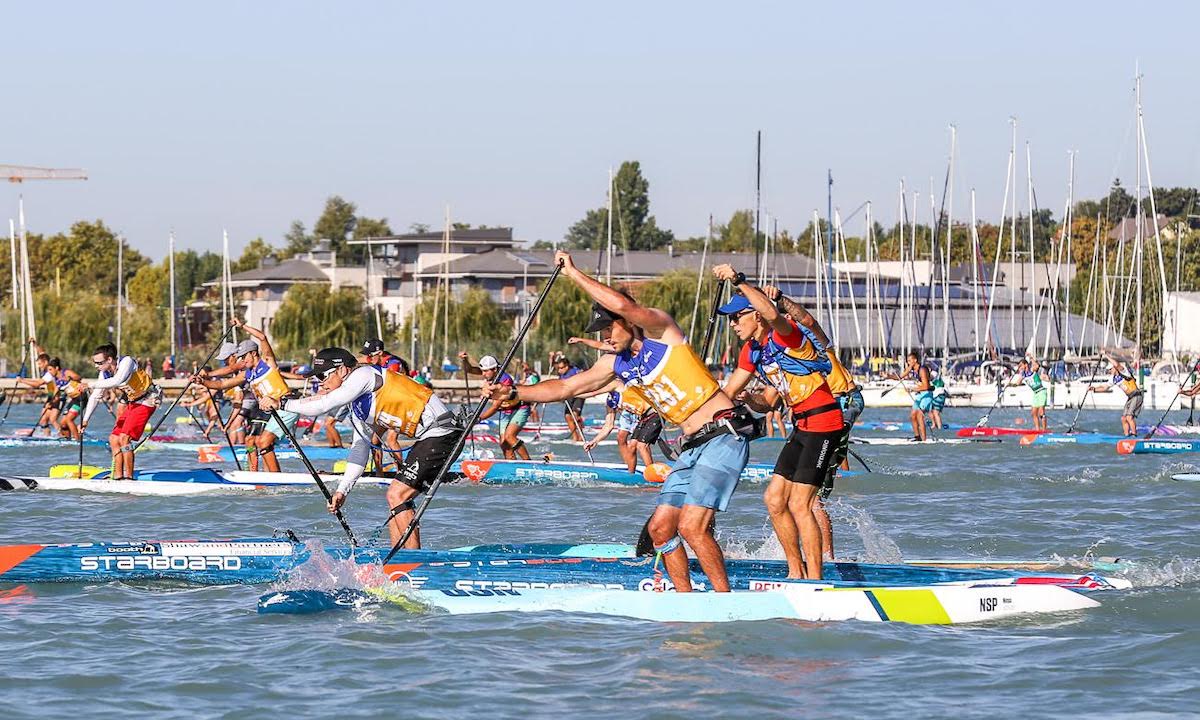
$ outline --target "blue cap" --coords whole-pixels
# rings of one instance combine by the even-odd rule
[[[732,316],[746,309],[753,309],[751,304],[745,295],[739,293],[732,296],[729,301],[718,309],[718,313],[722,315]]]

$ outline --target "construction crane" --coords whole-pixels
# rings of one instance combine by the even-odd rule
[[[0,177],[4,178],[13,183],[20,183],[26,180],[88,180],[85,170],[79,169],[44,168],[26,166],[6,165],[0,165]]]
[[[20,231],[20,245],[17,244],[16,230],[10,219],[10,256],[12,275],[13,307],[18,308],[19,300],[24,300],[24,306],[21,310],[21,335],[32,337],[37,333],[33,313],[33,301],[27,247],[23,199],[19,203]],[[0,178],[5,178],[12,183],[22,183],[27,180],[87,180],[87,175],[83,169],[47,168],[11,165],[0,165]],[[26,358],[22,350],[22,365]]]

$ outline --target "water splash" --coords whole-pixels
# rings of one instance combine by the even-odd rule
[[[1195,585],[1200,585],[1200,559],[1175,557],[1162,563],[1148,560],[1121,562],[1119,575],[1130,581],[1134,587],[1177,587]]]
[[[1065,477],[1055,477],[1043,475],[1035,475],[1031,476],[1031,480],[1035,481],[1055,484],[1059,483],[1078,484],[1093,484],[1102,477],[1102,473],[1099,469],[1092,467],[1084,467],[1079,474],[1072,474]]]
[[[864,551],[861,561],[879,563],[899,563],[903,561],[902,554],[899,547],[875,521],[869,512],[852,505],[840,497],[826,503],[826,509],[834,526],[835,537],[840,525],[849,525],[859,535]]]

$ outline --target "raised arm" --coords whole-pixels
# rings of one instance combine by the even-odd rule
[[[611,352],[608,346],[604,343],[595,339],[576,337],[573,336],[567,340],[567,345],[576,344],[581,344],[589,348],[602,352]]]
[[[642,329],[648,337],[677,343],[685,341],[683,334],[669,314],[659,309],[645,307],[624,295],[615,289],[592,278],[575,266],[569,253],[560,250],[555,253],[555,262],[563,264],[563,272],[596,302],[608,310]]]
[[[277,362],[270,343],[265,333],[261,330],[247,325],[240,319],[235,317],[231,322],[232,326],[243,329],[247,334],[256,340],[259,347],[259,355],[270,367],[277,368]]]
[[[783,294],[776,286],[766,286],[763,290],[767,297],[773,301],[777,307],[799,324],[808,329],[822,346],[827,347],[831,345],[831,341],[815,317],[800,304]]]
[[[464,373],[475,375],[482,375],[482,370],[476,365],[471,362],[469,355],[466,351],[460,351],[458,355],[459,359],[461,360]]]

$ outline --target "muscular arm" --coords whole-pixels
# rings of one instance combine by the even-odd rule
[[[277,368],[277,363],[271,345],[266,335],[259,329],[243,324],[240,327],[249,335],[257,341],[259,348],[259,355],[270,367]]]
[[[756,412],[763,413],[767,413],[774,409],[779,397],[778,391],[771,387],[766,387],[761,392],[755,393],[747,393],[744,399],[746,405]]]
[[[568,344],[581,344],[589,348],[602,352],[610,352],[609,347],[603,342],[589,338],[572,337],[567,340]]]
[[[748,282],[743,282],[739,287],[746,298],[764,321],[774,330],[781,335],[790,335],[793,331],[792,327],[787,318],[782,315],[763,291]]]
[[[722,391],[732,400],[736,400],[737,395],[742,392],[754,377],[753,373],[737,366],[729,377]]]
[[[516,386],[517,398],[529,402],[555,402],[587,394],[605,387],[615,378],[614,367],[615,355],[604,355],[590,368],[565,379],[544,380],[534,385],[524,385]]]
[[[779,307],[796,322],[809,330],[823,346],[829,346],[831,342],[816,318],[797,302],[781,294],[778,301]]]
[[[603,425],[595,434],[587,446],[593,448],[608,437],[615,426],[615,419],[618,411],[611,408],[607,408],[605,420]]]
[[[681,343],[685,339],[683,334],[669,314],[659,309],[645,307],[630,299],[613,288],[596,280],[572,265],[565,271],[571,279],[595,301],[610,311],[642,329],[647,337],[664,340],[670,343]]]
[[[295,412],[303,416],[315,417],[325,414],[350,403],[362,394],[376,390],[376,382],[382,382],[378,375],[368,368],[360,368],[351,372],[337,389],[303,398],[287,400],[280,408],[291,412]]]
[[[200,378],[198,383],[207,389],[216,390],[224,390],[241,386],[245,381],[245,375],[244,371],[237,371],[237,374],[225,379],[215,380]]]

